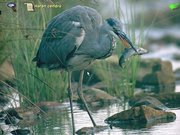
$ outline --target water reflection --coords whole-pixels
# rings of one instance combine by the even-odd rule
[[[35,125],[31,127],[34,129],[35,134],[40,135],[57,135],[55,134],[67,135],[71,134],[71,118],[70,120],[68,109],[70,108],[66,108],[64,109],[55,111],[51,111],[45,112],[48,114],[44,115],[46,114],[41,115],[41,120],[38,125]]]
[[[145,92],[158,94],[159,93],[166,93],[175,92],[176,85],[172,85],[174,84],[170,85],[158,85],[154,86],[146,85],[142,85],[141,88],[144,89]]]
[[[4,124],[1,123],[1,127],[6,129],[6,134],[10,135],[7,130],[12,130],[19,128],[23,128],[27,127],[32,130],[34,131],[33,135],[70,135],[72,134],[72,130],[70,114],[70,110],[69,106],[67,107],[62,109],[49,111],[46,111],[46,114],[41,114],[41,117],[38,119],[24,120],[20,121],[20,122],[17,127],[8,126]],[[113,125],[112,129],[107,129],[99,133],[96,133],[96,135],[109,135],[142,134],[176,134],[180,133],[179,122],[180,124],[180,107],[176,106],[168,106],[172,108],[167,111],[173,111],[176,115],[176,120],[171,122],[168,122],[165,120],[156,121],[155,123],[144,124],[144,125],[140,124],[128,125],[129,124]],[[92,115],[98,125],[107,125],[104,121],[106,118],[114,114],[130,108],[127,103],[126,103],[120,102],[122,103],[116,103],[111,105],[107,105],[101,106],[102,105],[95,106],[91,106],[90,108],[91,113],[92,111]],[[84,107],[79,104],[75,103],[74,106],[74,110],[75,124],[76,130],[80,129],[83,127],[88,127],[93,126],[86,111],[84,111]]]
[[[108,135],[135,134],[147,134],[145,133],[152,134],[160,134],[158,133],[170,134],[172,133],[172,129],[174,129],[173,133],[174,131],[177,135],[180,131],[179,127],[180,119],[180,108],[176,108],[175,110],[170,110],[175,113],[176,113],[177,118],[174,122],[170,122],[166,123],[168,121],[164,120],[158,121],[156,123],[152,124],[147,124],[143,125],[139,124],[135,125],[125,125],[127,124],[115,126],[114,125],[112,129],[107,129],[101,132],[96,134],[97,135],[105,135],[110,134]],[[46,112],[49,116],[48,118],[47,115],[42,115],[42,119],[38,122],[38,125],[33,125],[31,126],[34,130],[35,135],[59,135],[59,134],[63,135],[67,135],[72,134],[71,120],[70,115],[70,110],[69,106],[68,108],[62,110]],[[104,123],[104,119],[116,113],[128,108],[129,108],[126,103],[125,108],[124,108],[117,103],[109,106],[104,106],[103,108],[99,107],[93,108],[95,107],[90,107],[90,109],[92,113],[93,118],[94,118],[98,125],[107,125]],[[75,103],[74,108],[75,126],[77,130],[83,127],[93,126],[89,118],[87,113],[83,109],[82,107]]]
[[[176,119],[169,119],[171,120],[164,119],[160,119],[162,120],[157,120],[153,122],[145,124],[142,124],[138,122],[137,121],[132,124],[113,124],[113,126],[121,129],[127,129],[132,130],[130,129],[136,130],[140,130],[144,128],[150,129],[151,127],[157,125],[161,123],[169,123],[174,121]]]

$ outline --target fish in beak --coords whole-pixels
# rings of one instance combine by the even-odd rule
[[[125,48],[122,55],[121,56],[119,60],[119,64],[123,69],[125,66],[126,59],[127,61],[131,56],[136,55],[142,55],[148,53],[148,50],[144,48],[136,46],[135,45],[135,49],[138,51],[136,53],[133,48],[129,47],[130,48]]]
[[[137,52],[136,48],[134,46],[131,41],[130,41],[126,35],[123,31],[119,31],[121,32],[116,32],[116,34],[117,34],[119,38],[125,46],[126,48],[130,48],[130,47],[134,49],[135,52]]]

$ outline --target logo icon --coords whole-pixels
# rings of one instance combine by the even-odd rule
[[[27,11],[32,12],[34,11],[34,5],[31,3],[23,3],[27,5]]]
[[[172,10],[178,9],[180,7],[180,3],[176,4],[172,4],[169,6],[171,9]]]
[[[15,6],[17,5],[14,3],[10,3],[6,5],[11,8],[12,8],[15,13],[16,11]]]

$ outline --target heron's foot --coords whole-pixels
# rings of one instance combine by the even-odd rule
[[[109,125],[105,125],[107,126],[102,126],[88,127],[84,127],[80,129],[76,132],[76,134],[81,135],[87,135],[96,133],[101,131],[105,131],[104,130],[109,128]]]

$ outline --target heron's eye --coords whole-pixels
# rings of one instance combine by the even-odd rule
[[[114,28],[113,26],[113,30],[116,30],[115,26]]]

